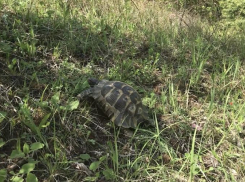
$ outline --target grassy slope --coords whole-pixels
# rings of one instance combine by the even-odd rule
[[[22,1],[0,0],[0,79],[0,181],[4,178],[15,181],[26,179],[33,182],[37,178],[41,181],[91,181],[95,180],[108,181],[245,181],[244,129],[244,110],[245,84],[244,69],[245,49],[244,32],[237,33],[223,30],[218,24],[212,26],[197,18],[178,12],[167,10],[169,4],[151,1],[121,1],[109,0],[107,4],[103,1],[67,1]],[[87,87],[86,79],[90,76],[124,81],[133,86],[142,95],[144,103],[151,108],[151,114],[158,123],[158,128],[141,128],[128,134],[122,130],[114,130],[113,126],[103,114],[89,101],[78,104],[75,95]]]

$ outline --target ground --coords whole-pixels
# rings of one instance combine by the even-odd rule
[[[245,78],[244,74],[245,46],[245,29],[226,27],[222,21],[210,22],[196,14],[182,9],[178,11],[165,1],[81,1],[60,1],[49,0],[37,1],[33,0],[25,1],[0,0],[0,83],[0,181],[119,181],[245,181],[245,129],[244,118]],[[119,80],[132,86],[141,95],[143,102],[148,108],[150,117],[156,121],[156,127],[140,126],[136,129],[127,130],[114,126],[98,107],[92,99],[77,100],[76,95],[88,87],[87,79],[91,77],[100,79]]]

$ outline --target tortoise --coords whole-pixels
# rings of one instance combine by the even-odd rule
[[[146,107],[142,103],[140,95],[130,86],[125,83],[118,81],[99,80],[95,78],[88,78],[88,82],[91,88],[85,90],[76,96],[80,99],[87,97],[92,97],[96,101],[98,106],[99,106],[115,125],[124,127],[125,128],[136,128],[138,124],[143,122],[154,126],[154,121],[148,117],[148,113]]]

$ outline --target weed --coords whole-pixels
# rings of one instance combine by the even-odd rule
[[[0,0],[0,80],[0,181],[135,181],[245,181],[244,161],[244,87],[244,46],[244,31],[228,26],[223,21],[208,22],[203,18],[189,14],[185,7],[191,7],[191,1],[178,1],[178,11],[174,9],[175,5],[166,1],[97,1],[30,0],[26,1]],[[157,123],[157,127],[140,126],[135,130],[126,131],[115,127],[109,120],[90,100],[78,102],[76,95],[89,86],[86,80],[90,77],[123,81],[133,86],[142,97],[144,103],[150,110],[149,114]],[[196,5],[192,11],[211,12],[209,19],[215,10],[211,2],[202,11]]]

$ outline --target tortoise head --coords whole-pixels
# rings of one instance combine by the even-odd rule
[[[96,85],[100,82],[98,79],[94,78],[89,78],[88,81],[89,85],[92,87]]]

